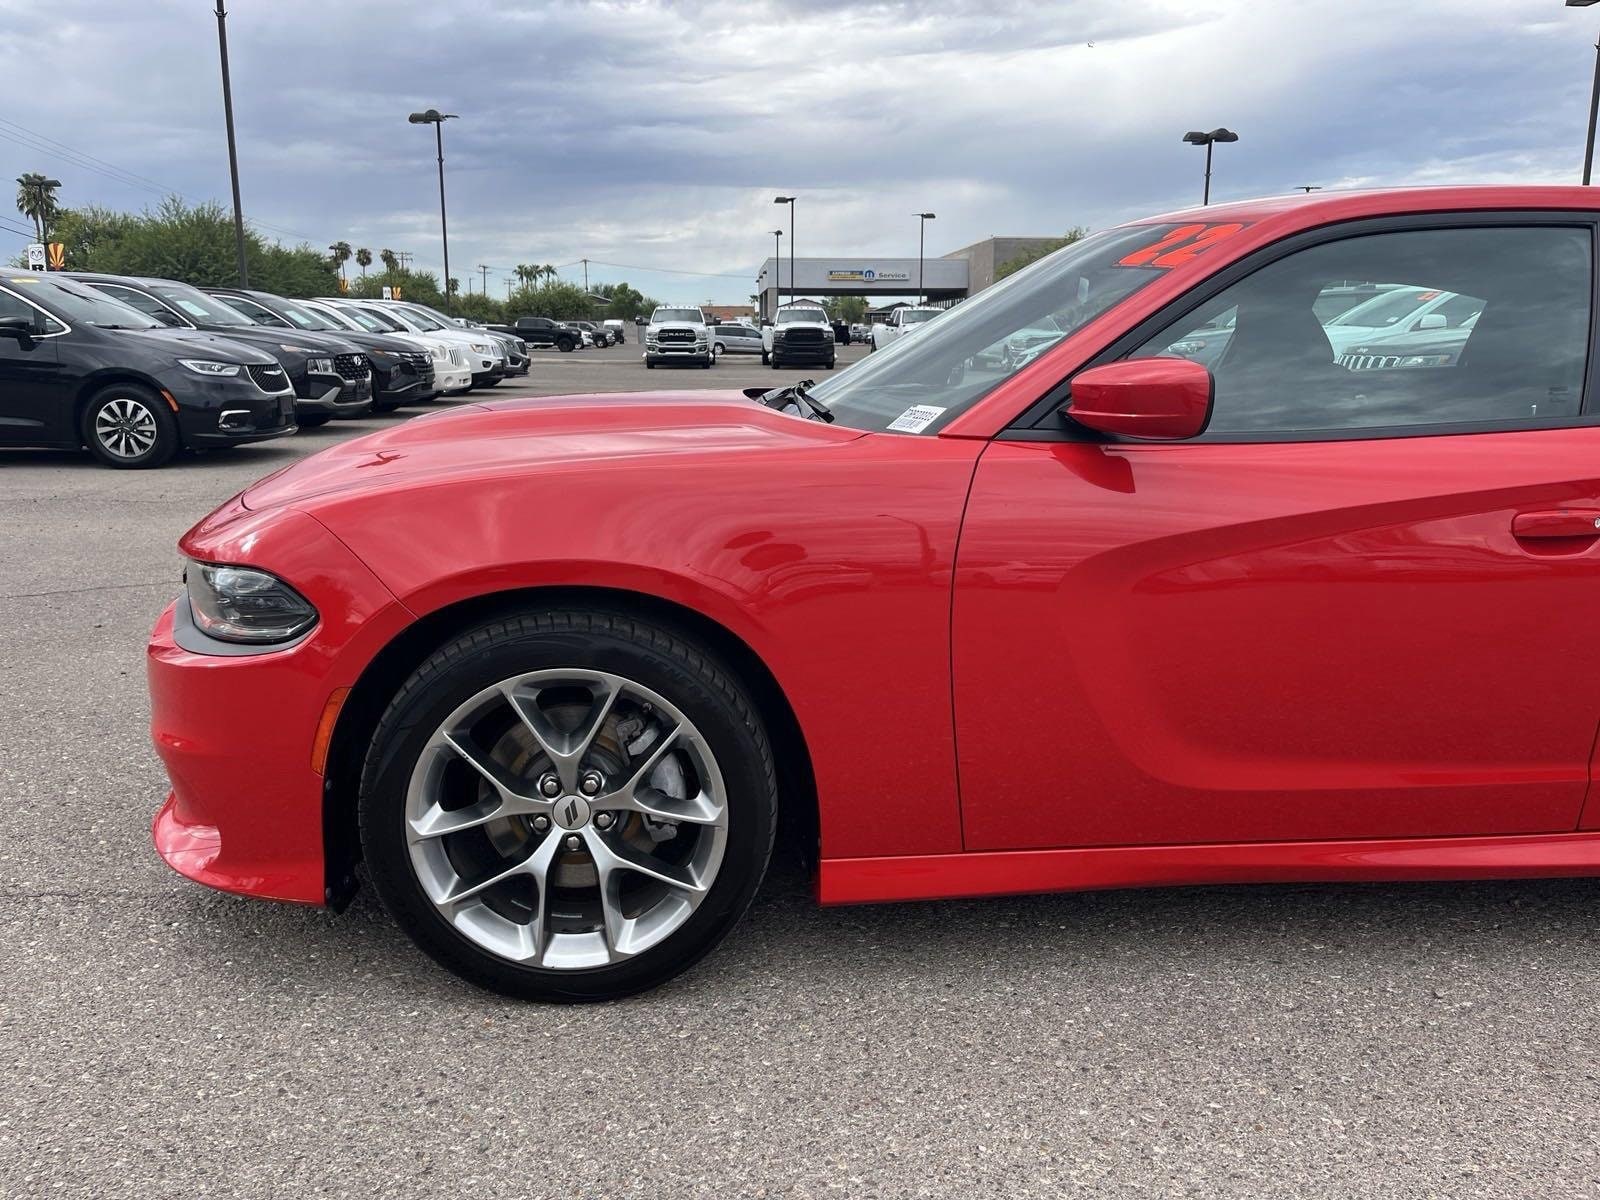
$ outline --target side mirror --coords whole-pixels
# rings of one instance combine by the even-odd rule
[[[1071,400],[1063,413],[1085,427],[1108,434],[1153,440],[1186,440],[1204,432],[1212,414],[1215,382],[1208,368],[1188,359],[1160,357],[1117,361],[1083,371],[1071,381]]]
[[[17,316],[0,317],[0,337],[11,338],[24,345],[31,343],[34,332],[34,326],[28,318]]]
[[[1417,325],[1417,330],[1437,330],[1446,328],[1448,323],[1445,314],[1439,313],[1429,313],[1420,318]]]

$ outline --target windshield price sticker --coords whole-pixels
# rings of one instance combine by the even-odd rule
[[[940,417],[946,408],[921,405],[914,405],[906,410],[887,427],[888,431],[920,433]]]
[[[1126,255],[1116,265],[1126,267],[1150,267],[1169,269],[1187,264],[1200,254],[1245,228],[1245,223],[1202,224],[1198,223],[1180,226],[1166,234],[1158,240]]]

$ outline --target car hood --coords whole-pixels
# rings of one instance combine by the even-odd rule
[[[227,360],[250,365],[277,365],[277,360],[253,343],[204,330],[168,328],[141,330],[117,330],[119,334],[165,344],[175,354],[187,356],[203,350],[207,353],[225,356]]]
[[[623,469],[630,462],[659,462],[665,455],[681,458],[686,465],[728,455],[757,454],[845,444],[866,433],[776,412],[734,391],[578,395],[465,405],[336,445],[261,480],[241,494],[241,504],[252,510],[303,503],[327,495],[352,491],[408,490],[449,482],[568,470]]]
[[[339,335],[255,326],[243,327],[208,327],[205,332],[263,348],[270,354],[275,354],[286,346],[298,347],[314,353],[325,354],[360,353],[360,348]]]
[[[707,327],[689,322],[660,322],[649,325],[646,329],[655,331],[670,330],[686,330],[698,332],[704,332]]]

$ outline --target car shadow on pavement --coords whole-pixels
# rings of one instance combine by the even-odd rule
[[[1600,928],[1594,920],[1600,880],[1534,880],[1445,884],[1273,885],[1126,890],[825,908],[815,905],[809,875],[795,863],[777,863],[745,918],[722,947],[679,979],[623,1005],[722,993],[793,993],[826,982],[831,989],[859,992],[1033,990],[1054,980],[1065,988],[1132,975],[1149,987],[1190,987],[1198,976],[1314,977],[1328,969],[1355,976],[1455,979],[1466,961],[1494,975],[1593,961],[1600,952]],[[451,977],[422,956],[391,921],[369,886],[364,886],[344,915],[183,889],[174,900],[189,926],[206,930],[186,943],[197,970],[214,971],[223,987],[250,971],[264,984],[358,991],[369,1003],[386,991],[392,1004],[503,1002]]]

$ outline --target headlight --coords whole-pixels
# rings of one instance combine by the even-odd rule
[[[280,349],[286,352],[300,354],[310,354],[312,351],[308,348],[290,344],[284,343],[280,345]]]
[[[320,357],[308,359],[306,368],[309,373],[334,374],[334,364],[331,358]]]
[[[481,343],[471,343],[471,349],[475,352],[481,354],[486,354],[490,353],[490,349],[489,345]]]
[[[209,360],[179,360],[180,365],[191,371],[201,375],[217,377],[228,377],[237,376],[242,369],[239,364]]]
[[[450,356],[447,348],[441,345],[435,345],[430,348],[430,353],[432,358],[439,361],[448,360]]]
[[[187,593],[197,627],[210,637],[234,643],[267,644],[290,640],[309,629],[317,620],[316,610],[286,583],[265,572],[245,567],[189,562],[185,574]]]

